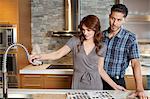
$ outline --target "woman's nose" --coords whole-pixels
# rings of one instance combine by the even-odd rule
[[[86,29],[84,32],[84,35],[88,34],[87,33]]]

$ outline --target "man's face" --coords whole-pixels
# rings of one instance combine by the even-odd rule
[[[120,28],[123,23],[124,23],[124,18],[125,20],[124,15],[124,14],[120,12],[112,12],[109,16],[109,21],[111,32],[117,32]]]

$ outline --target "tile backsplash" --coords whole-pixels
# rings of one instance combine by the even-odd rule
[[[64,0],[31,0],[31,10],[32,14],[31,18],[32,40],[33,48],[36,48],[33,46],[38,45],[40,49],[41,54],[42,53],[48,53],[58,49],[64,45],[68,40],[71,37],[46,37],[47,30],[48,31],[60,31],[64,30],[65,26],[64,19]],[[80,10],[79,11],[79,20],[85,16],[89,14],[93,14],[98,16],[100,19],[102,27],[102,30],[107,29],[104,27],[108,27],[108,16],[111,5],[113,5],[115,0],[79,0],[80,5],[79,6]],[[54,61],[45,61],[46,63],[59,64],[72,64],[72,57],[71,53],[58,60]],[[140,48],[140,52],[143,53],[150,54],[150,44],[140,44],[139,46]],[[32,53],[36,53],[36,51],[37,50],[33,49]]]
[[[65,22],[64,17],[65,13],[64,12],[64,0],[31,0],[31,10],[32,14],[31,18],[32,38],[33,49],[34,47],[36,45],[38,45],[40,47],[41,53],[48,53],[58,49],[64,45],[68,40],[71,37],[46,37],[47,30],[48,31],[60,31],[64,30],[65,26]],[[79,20],[85,16],[89,14],[93,14],[98,16],[103,24],[102,28],[106,27],[107,23],[108,22],[104,19],[108,18],[107,15],[108,17],[109,10],[112,4],[114,4],[114,0],[94,0],[94,3],[93,0],[78,0],[80,5],[79,6],[80,10],[79,11]],[[48,63],[61,64],[72,64],[72,58],[71,53],[56,61],[44,61]],[[35,49],[31,52],[36,53]]]

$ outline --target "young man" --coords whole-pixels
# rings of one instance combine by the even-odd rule
[[[132,68],[133,70],[133,74],[135,78],[136,86],[136,91],[134,94],[134,96],[138,96],[141,98],[145,98],[145,96],[142,81],[141,71],[139,59],[139,51],[137,41],[134,33],[132,33],[129,31],[123,28],[122,25],[125,21],[125,19],[128,13],[128,10],[126,6],[122,4],[116,4],[111,8],[111,12],[109,16],[109,23],[110,27],[107,30],[103,31],[104,39],[104,40],[107,45],[107,50],[105,58],[104,67],[106,71],[113,80],[118,84],[125,87],[125,81],[124,79],[125,71],[128,66],[130,61],[131,61]],[[113,88],[104,81],[103,82],[104,86],[104,90],[109,90]]]

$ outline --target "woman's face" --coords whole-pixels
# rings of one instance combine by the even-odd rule
[[[82,31],[86,39],[86,40],[93,39],[95,32],[96,31],[92,31],[94,30],[87,28],[83,23],[82,29],[83,27],[83,31]]]

